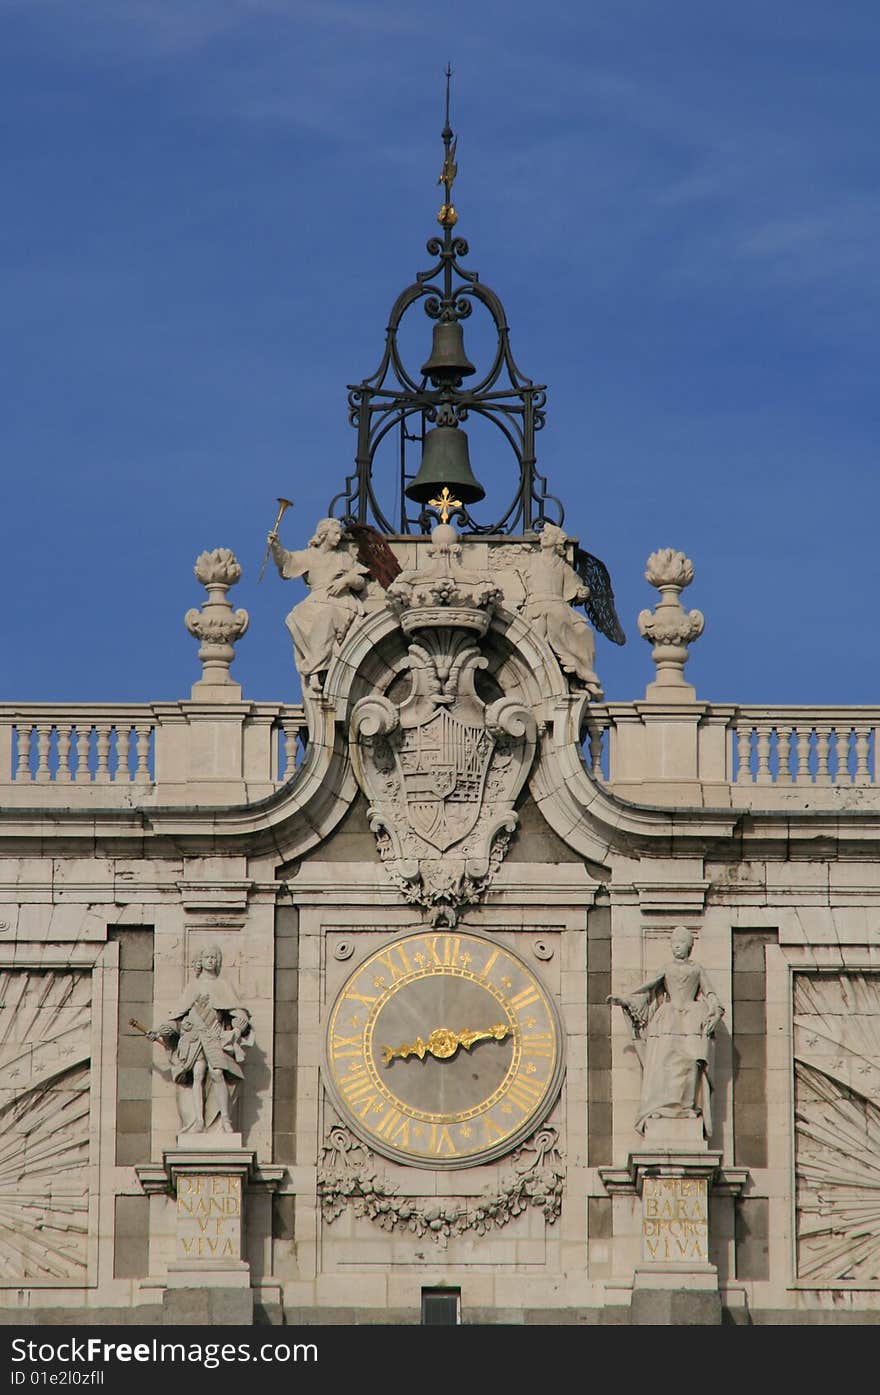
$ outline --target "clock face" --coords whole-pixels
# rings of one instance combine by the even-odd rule
[[[398,937],[370,955],[352,974],[337,994],[330,1013],[325,1042],[324,1077],[335,1106],[352,1129],[370,1147],[396,1161],[441,1169],[470,1166],[501,1156],[527,1137],[549,1112],[561,1085],[563,1033],[555,1001],[531,967],[506,946],[473,931],[423,931]]]

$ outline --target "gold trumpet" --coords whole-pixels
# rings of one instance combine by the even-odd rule
[[[292,506],[293,501],[279,496],[277,500],[279,507],[278,513],[270,533],[276,533],[286,509]],[[271,545],[267,544],[266,552],[258,579],[258,583],[262,580],[269,558],[271,550]]]

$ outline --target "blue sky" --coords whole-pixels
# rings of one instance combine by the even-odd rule
[[[628,642],[622,650],[599,638],[596,665],[611,700],[639,698],[654,671],[635,616],[658,598],[643,576],[648,553],[672,545],[692,557],[697,577],[683,599],[707,617],[687,671],[702,699],[746,703],[872,703],[880,700],[877,651],[878,397],[880,12],[874,0],[710,4],[623,0],[594,3],[340,3],[324,0],[0,0],[0,108],[3,122],[2,219],[4,554],[2,701],[162,700],[186,697],[200,669],[181,616],[205,597],[191,570],[202,549],[231,546],[245,571],[230,597],[252,617],[233,669],[248,698],[294,701],[299,692],[282,617],[303,590],[259,569],[278,494],[296,500],[282,527],[288,546],[303,544],[351,468],[355,436],[347,421],[346,386],[376,369],[392,300],[427,262],[424,241],[436,231],[445,63],[451,59],[459,164],[455,198],[473,269],[504,299],[520,369],[549,388],[539,465],[566,506],[566,527],[608,564]]]

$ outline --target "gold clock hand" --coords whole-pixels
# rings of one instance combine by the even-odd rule
[[[449,1059],[454,1055],[460,1045],[469,1051],[475,1043],[482,1040],[491,1040],[502,1041],[510,1034],[511,1028],[504,1024],[495,1024],[487,1030],[464,1029],[458,1033],[446,1028],[433,1029],[427,1041],[418,1036],[414,1043],[403,1045],[395,1049],[388,1046],[382,1046],[383,1062],[387,1066],[395,1058],[405,1059],[416,1054],[422,1060],[428,1053],[439,1059]]]
[[[395,1058],[405,1059],[412,1055],[416,1055],[423,1060],[429,1045],[418,1036],[413,1044],[403,1045],[395,1049],[388,1046],[382,1046],[383,1063],[387,1065]]]
[[[495,1024],[485,1031],[464,1030],[457,1034],[459,1044],[469,1051],[476,1042],[483,1040],[492,1040],[503,1041],[511,1030],[508,1026],[501,1024]]]

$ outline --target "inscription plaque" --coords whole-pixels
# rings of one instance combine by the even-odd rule
[[[705,1178],[661,1177],[644,1177],[642,1194],[643,1210],[643,1259],[648,1262],[708,1262],[708,1185]]]
[[[177,1183],[177,1259],[190,1261],[240,1261],[241,1255],[242,1182],[240,1176],[207,1174],[179,1175]]]

